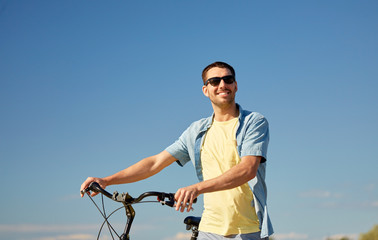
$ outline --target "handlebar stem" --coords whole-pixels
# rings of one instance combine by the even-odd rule
[[[120,195],[117,191],[113,193],[112,198],[115,201],[125,203],[132,203],[135,199],[130,196],[127,192],[125,193],[121,193]]]

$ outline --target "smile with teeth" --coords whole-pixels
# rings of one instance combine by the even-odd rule
[[[228,90],[227,92],[219,92],[218,95],[224,96],[229,95],[229,94]]]

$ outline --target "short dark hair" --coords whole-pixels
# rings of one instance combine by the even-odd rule
[[[216,67],[221,68],[225,68],[229,69],[234,77],[235,79],[235,72],[234,68],[230,65],[224,62],[218,61],[213,63],[212,63],[206,67],[204,69],[202,72],[202,77],[204,84],[207,79],[206,78],[207,72],[212,68]]]

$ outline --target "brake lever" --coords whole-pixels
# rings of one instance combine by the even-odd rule
[[[166,205],[170,207],[174,207],[175,200],[174,198],[174,194],[172,193],[167,194],[163,193],[162,192],[161,196],[158,196],[157,199],[162,205]],[[167,198],[168,200],[165,199]]]
[[[167,194],[162,193],[161,196],[158,196],[157,199],[162,205],[166,205],[172,207],[176,206],[175,205],[175,197],[174,199],[175,194],[171,193]],[[197,198],[196,197],[193,201],[193,203],[195,203],[197,202]],[[194,211],[194,209],[192,206],[191,211]],[[165,200],[165,198],[168,198],[168,201]],[[189,204],[187,204],[186,208],[187,208]]]

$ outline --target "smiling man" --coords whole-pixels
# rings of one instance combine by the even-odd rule
[[[252,239],[256,240],[267,239],[273,232],[267,209],[267,190],[265,182],[265,171],[269,138],[269,130],[268,123],[264,116],[258,113],[244,110],[235,101],[235,96],[238,88],[233,67],[223,62],[216,62],[207,66],[202,73],[203,84],[202,91],[210,100],[214,111],[213,116],[193,122],[183,133],[178,140],[159,154],[146,158],[131,166],[113,175],[103,178],[89,178],[81,185],[81,190],[86,189],[91,182],[96,181],[104,188],[109,185],[135,182],[150,177],[175,162],[182,166],[190,161],[194,164],[199,182],[190,186],[181,188],[175,193],[176,209],[183,212],[186,208],[188,212],[192,208],[193,200],[201,194],[204,194],[204,210],[200,224],[198,240],[227,239]]]

